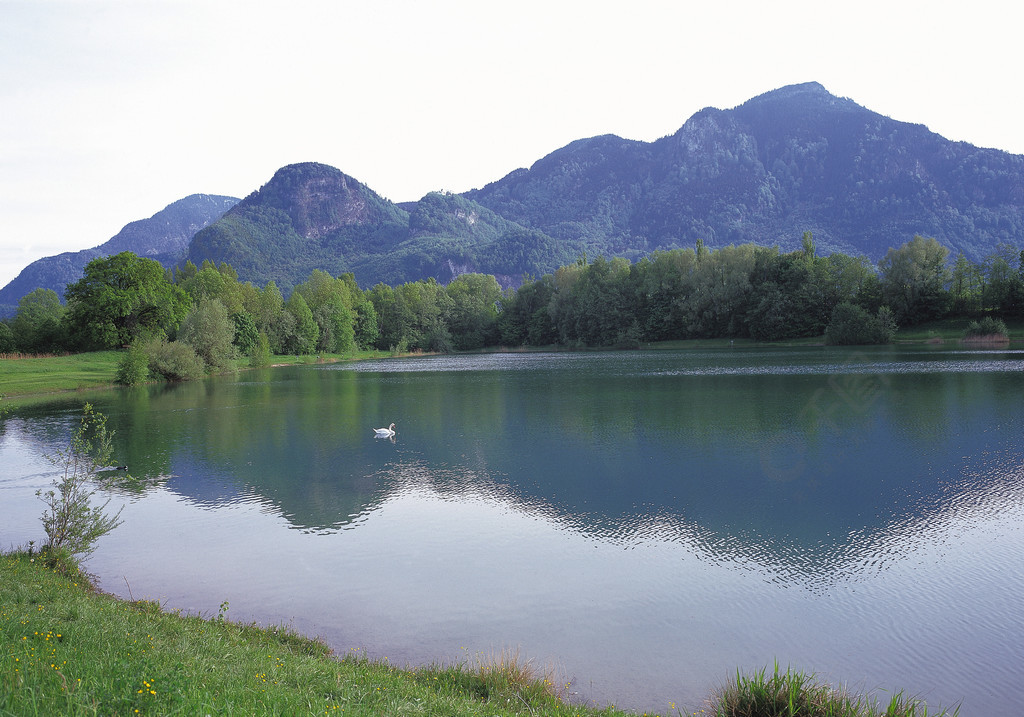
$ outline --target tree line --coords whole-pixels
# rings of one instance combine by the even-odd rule
[[[657,251],[635,263],[622,258],[581,258],[539,278],[527,277],[519,288],[503,290],[493,275],[465,274],[444,286],[432,279],[361,289],[350,272],[335,277],[316,269],[285,298],[272,280],[262,287],[240,281],[232,266],[208,262],[166,270],[157,262],[127,252],[89,262],[81,279],[66,288],[64,304],[53,290],[37,289],[21,299],[15,317],[0,324],[0,352],[48,353],[129,348],[137,378],[147,371],[168,378],[188,378],[222,368],[239,355],[258,365],[274,354],[343,354],[358,350],[451,352],[497,346],[631,347],[644,342],[699,338],[750,338],[761,342],[821,336],[835,345],[889,342],[897,328],[947,316],[1024,317],[1024,252],[1006,245],[978,264],[961,255],[950,262],[948,249],[934,239],[917,236],[873,265],[867,259],[837,253],[818,257],[811,234],[805,232],[801,249],[790,253],[746,243],[710,250],[699,240],[694,248]]]

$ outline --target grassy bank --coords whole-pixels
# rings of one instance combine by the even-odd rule
[[[0,396],[11,398],[109,387],[113,385],[118,362],[124,353],[117,351],[102,351],[62,356],[0,358]],[[961,340],[970,318],[940,320],[897,331],[896,343],[955,343]],[[793,346],[825,344],[822,336],[777,343],[759,343],[749,339],[701,339],[670,341],[642,344],[644,350],[705,349],[781,345]],[[275,366],[358,360],[391,356],[389,352],[361,351],[342,355],[335,354],[272,356],[271,363]],[[1024,334],[1024,321],[1007,321],[1011,339],[1019,340]],[[237,360],[234,370],[243,370],[249,367],[247,359]],[[558,347],[548,347],[543,350],[559,350]]]
[[[0,393],[8,397],[21,395],[49,393],[90,389],[112,385],[121,353],[117,351],[101,351],[60,356],[0,358]]]
[[[315,715],[407,715],[560,717],[615,716],[628,714],[614,708],[596,709],[561,699],[558,676],[536,672],[530,665],[506,653],[479,663],[406,669],[352,654],[338,658],[322,643],[281,628],[236,624],[226,620],[227,602],[219,615],[210,619],[164,612],[156,602],[120,600],[93,590],[82,575],[24,551],[0,555],[0,715]],[[883,707],[818,684],[803,674],[773,672],[763,671],[728,684],[704,704],[688,711],[670,704],[665,715],[831,716],[927,717],[926,707],[899,694]]]
[[[101,351],[60,356],[30,357],[0,357],[0,395],[10,398],[103,388],[113,386],[118,364],[124,353],[119,351]],[[368,351],[339,355],[272,356],[272,365],[294,365],[355,360],[390,356],[384,352]],[[248,368],[248,359],[237,360],[233,370],[243,370]]]
[[[40,557],[21,552],[0,557],[0,715],[251,715],[258,714],[299,715],[620,715],[616,710],[592,710],[562,702],[555,696],[552,679],[533,675],[522,665],[468,666],[403,670],[384,662],[367,660],[353,654],[337,660],[325,645],[282,629],[235,624],[220,616],[208,619],[162,612],[156,602],[125,602],[90,590],[81,575],[66,576],[46,566]]]

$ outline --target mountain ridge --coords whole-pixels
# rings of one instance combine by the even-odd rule
[[[117,234],[96,247],[41,258],[29,264],[11,281],[0,290],[0,315],[13,314],[21,297],[38,288],[51,289],[63,299],[64,288],[81,277],[86,264],[93,259],[112,255],[124,251],[131,251],[141,256],[158,260],[165,266],[173,265],[181,261],[189,243],[196,232],[217,219],[238,202],[238,198],[209,194],[192,194],[169,204],[149,218],[129,222]]]
[[[503,286],[516,286],[525,274],[540,275],[582,256],[621,256],[634,261],[656,250],[692,247],[698,240],[711,249],[748,242],[788,250],[799,249],[804,232],[811,231],[818,252],[865,256],[874,262],[917,235],[933,237],[952,251],[978,263],[1005,244],[1024,249],[1024,156],[947,140],[923,125],[897,121],[833,94],[816,81],[766,91],[730,109],[703,107],[672,133],[651,142],[625,139],[613,134],[578,139],[478,189],[457,194],[432,192],[415,202],[393,203],[338,169],[315,161],[282,166],[268,182],[194,234],[183,256],[197,264],[207,259],[232,264],[242,279],[262,283],[272,279],[285,291],[317,268],[336,274],[351,271],[361,286],[434,277],[443,282],[468,271],[494,274]]]

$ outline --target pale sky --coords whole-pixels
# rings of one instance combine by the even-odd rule
[[[1019,30],[1024,13],[1003,0],[833,3],[744,0],[737,2],[487,0],[231,0],[0,0],[0,287],[37,258],[100,245],[131,221],[147,217],[193,192],[246,197],[284,165],[308,160],[333,165],[393,201],[415,200],[432,190],[464,191],[482,186],[577,139],[608,133],[647,142],[672,133],[702,107],[731,108],[758,94],[790,84],[817,80],[831,92],[898,120],[923,124],[947,138],[1024,155]]]

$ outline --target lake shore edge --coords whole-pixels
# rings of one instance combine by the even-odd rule
[[[103,351],[59,356],[0,358],[0,401],[11,407],[98,389],[125,388],[113,380],[123,351]],[[957,320],[899,330],[893,345],[913,345],[932,346],[950,343],[975,348],[1007,348],[1024,343],[1018,331],[1011,331],[1011,336],[987,341],[963,337],[963,321]],[[400,353],[375,350],[343,354],[281,355],[272,357],[272,362],[266,366],[248,366],[245,359],[237,359],[235,367],[216,375],[283,367],[426,356],[424,352]],[[827,346],[823,336],[780,342],[756,342],[750,339],[693,339],[641,344],[630,349],[648,351],[785,346]],[[519,347],[497,346],[463,353],[469,354],[562,352],[624,350],[620,348],[574,348],[561,346]],[[168,382],[153,380],[139,385],[156,385]]]
[[[625,717],[636,712],[581,703],[571,686],[550,670],[539,670],[515,651],[486,656],[473,663],[400,667],[383,660],[372,660],[355,651],[339,656],[320,639],[303,636],[287,627],[236,623],[225,618],[230,606],[226,600],[215,618],[166,610],[156,600],[124,599],[101,590],[66,555],[49,561],[44,553],[21,548],[0,553],[0,640],[5,653],[0,662],[0,713],[7,714],[335,714],[360,715],[401,714],[465,716],[568,717]],[[807,715],[846,715],[850,717],[956,715],[959,710],[930,712],[924,702],[899,692],[881,707],[873,696],[853,695],[776,665],[725,683],[701,704],[684,708],[671,702],[663,715],[775,715],[779,699],[801,702]]]

